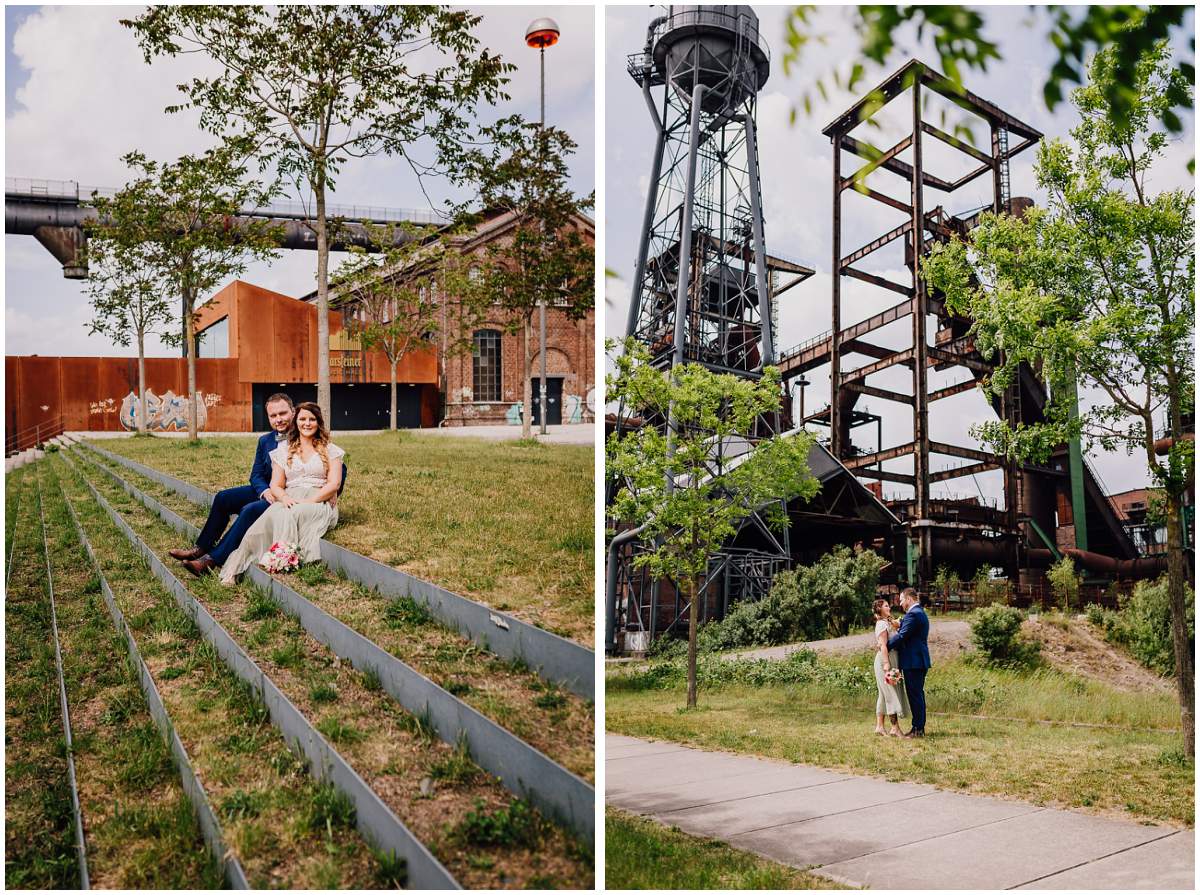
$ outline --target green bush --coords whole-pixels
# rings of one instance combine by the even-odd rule
[[[872,551],[838,546],[811,565],[781,572],[775,576],[769,595],[758,601],[738,603],[730,609],[723,621],[705,624],[697,634],[698,652],[709,652],[746,647],[771,645],[845,635],[854,627],[870,623],[871,610],[884,560]],[[685,647],[657,643],[652,654],[667,657],[681,655]]]
[[[1025,615],[1013,606],[993,605],[978,610],[971,623],[971,639],[988,665],[1013,666],[1036,664],[1041,645],[1021,637],[1020,630]]]
[[[1069,611],[1072,603],[1078,603],[1078,597],[1082,581],[1075,569],[1074,561],[1068,556],[1063,556],[1060,560],[1053,564],[1047,572],[1046,577],[1050,584],[1052,591],[1059,603],[1060,608],[1065,612]]]
[[[1087,609],[1088,620],[1101,629],[1108,641],[1125,647],[1138,662],[1159,674],[1174,675],[1174,658],[1167,579],[1165,575],[1154,581],[1139,582],[1131,595],[1122,602],[1120,610],[1115,612],[1092,604]],[[1189,609],[1188,616],[1189,644],[1194,644],[1195,632],[1194,596],[1187,601]]]

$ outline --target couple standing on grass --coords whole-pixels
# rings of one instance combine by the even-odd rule
[[[882,598],[874,602],[875,630],[875,654],[874,669],[878,691],[875,734],[912,738],[925,737],[926,707],[924,689],[925,678],[931,663],[928,647],[929,619],[920,605],[915,589],[907,588],[900,593],[900,604],[905,613],[899,622],[892,617],[890,603]],[[911,715],[911,730],[907,733],[900,733],[898,718]],[[891,730],[885,730],[885,718],[890,718]]]
[[[263,558],[274,544],[297,545],[300,562],[319,561],[321,537],[338,522],[337,500],[344,483],[343,450],[332,443],[318,404],[305,402],[296,407],[288,394],[280,392],[268,397],[265,407],[272,430],[259,439],[249,485],[222,490],[216,495],[205,524],[194,547],[168,551],[197,577],[220,567],[222,584],[233,585],[241,573]],[[226,533],[230,517],[236,514],[236,520]]]

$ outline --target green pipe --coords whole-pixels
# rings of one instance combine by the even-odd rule
[[[1072,513],[1074,521],[1075,545],[1080,550],[1088,550],[1088,540],[1084,485],[1084,468],[1080,436],[1076,435],[1069,440],[1068,448],[1069,471],[1071,487]],[[1079,417],[1077,383],[1073,378],[1068,386],[1069,416],[1073,421]]]

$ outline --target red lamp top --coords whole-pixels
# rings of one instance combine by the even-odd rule
[[[540,18],[535,20],[528,26],[525,37],[527,45],[532,48],[543,49],[557,43],[560,32],[559,27],[553,19],[547,18]]]

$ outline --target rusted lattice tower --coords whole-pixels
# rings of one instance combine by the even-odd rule
[[[928,413],[933,403],[971,389],[993,368],[980,357],[967,333],[970,321],[950,315],[925,285],[921,269],[922,259],[936,242],[966,237],[980,211],[1013,211],[1009,182],[1009,160],[1041,139],[1041,133],[917,61],[909,62],[824,129],[833,146],[833,263],[831,331],[779,359],[788,378],[829,363],[831,386],[831,404],[808,418],[808,422],[829,426],[831,452],[859,477],[911,486],[912,497],[889,502],[906,525],[913,549],[909,579],[925,585],[932,578],[937,557],[956,553],[969,563],[1001,566],[1014,576],[1020,563],[1020,469],[990,453],[974,447],[931,440]],[[853,444],[852,431],[867,416],[854,408],[863,396],[911,407],[911,436],[896,444],[864,452]],[[899,225],[843,255],[843,201],[850,189],[903,215]],[[1003,470],[1004,507],[985,505],[981,502],[931,499],[931,484],[992,470]],[[975,134],[981,121],[990,135],[990,148],[982,149],[933,125],[925,103],[926,91],[939,95],[969,115]],[[892,147],[881,150],[850,134],[894,102],[905,102],[903,113],[912,130]],[[944,179],[927,170],[926,138],[932,138],[972,159],[971,166],[955,179]],[[903,244],[907,276],[901,281],[863,270],[863,260],[898,240]],[[861,320],[845,319],[842,290],[847,277],[870,285],[878,311]],[[870,334],[905,318],[912,324],[904,347],[886,347],[866,339]],[[911,392],[880,387],[870,379],[900,364],[911,370]],[[997,414],[1011,422],[1023,418],[1019,385],[992,404]],[[966,185],[975,184],[975,208],[953,212],[931,198],[930,191],[942,193],[948,206]],[[957,383],[930,390],[930,369],[966,372]],[[930,469],[932,454],[971,462],[941,470]],[[883,468],[884,462],[911,456],[911,472]],[[882,177],[900,178],[908,189],[899,191],[878,181]],[[987,202],[978,207],[978,181],[989,183]],[[862,164],[848,171],[842,168],[847,155],[858,156]]]
[[[655,128],[656,142],[626,332],[648,348],[654,364],[665,370],[686,362],[699,363],[714,371],[757,379],[775,356],[774,298],[814,273],[810,268],[766,255],[755,119],[756,97],[769,75],[769,51],[758,30],[758,17],[749,6],[674,6],[650,24],[644,50],[629,57],[628,72],[641,88]],[[731,599],[764,594],[774,573],[788,563],[787,537],[774,534],[756,512],[746,519],[735,543],[713,560],[701,593],[721,610]],[[639,543],[629,539],[611,558],[609,572],[608,648],[618,626],[652,635],[669,629],[685,616],[686,605],[670,582],[651,581],[631,568]],[[614,425],[673,425],[671,420],[644,419],[639,408],[621,407]],[[753,448],[754,441],[719,446],[722,464]],[[762,437],[788,424],[784,414],[763,423]]]

